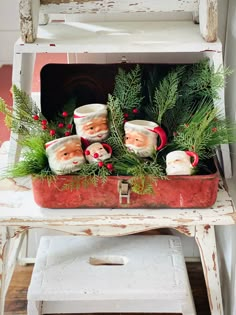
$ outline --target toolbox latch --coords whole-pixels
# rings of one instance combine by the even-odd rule
[[[118,184],[119,198],[119,203],[122,204],[124,199],[126,199],[126,203],[129,204],[130,202],[130,185],[128,181],[124,180],[120,180]]]

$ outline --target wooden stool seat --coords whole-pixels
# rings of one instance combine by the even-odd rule
[[[157,312],[182,313],[186,315],[196,314],[193,302],[185,263],[179,238],[172,236],[161,236],[131,235],[132,236],[106,238],[68,236],[60,236],[42,237],[40,243],[28,293],[28,315],[50,314],[57,313],[84,313]]]

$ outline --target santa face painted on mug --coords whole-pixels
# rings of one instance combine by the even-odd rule
[[[167,141],[166,135],[163,129],[162,129],[155,123],[150,121],[140,120],[135,120],[126,122],[124,127],[125,131],[125,138],[124,142],[126,147],[131,151],[135,152],[138,155],[142,157],[148,157],[152,156],[155,151],[160,149],[164,147]],[[158,135],[160,137],[161,143],[159,147],[157,147],[157,139]]]
[[[90,145],[86,148],[85,153],[86,160],[90,163],[95,163],[101,161],[103,161],[110,158],[112,153],[112,149],[111,148],[108,144],[104,144],[96,142]]]
[[[75,135],[76,136],[71,136],[58,139],[46,143],[46,153],[48,157],[49,165],[53,173],[58,175],[67,174],[78,171],[81,167],[81,164],[85,163],[85,159],[83,153],[81,145],[81,140],[79,136]]]
[[[198,155],[194,152],[190,151],[185,151],[177,150],[171,152],[167,154],[166,159],[166,171],[167,175],[190,175],[193,173],[194,167],[196,167],[199,161],[199,159]],[[192,163],[190,159],[191,158],[193,159]]]
[[[75,110],[74,115],[74,120],[76,128],[76,133],[81,137],[87,140],[92,143],[97,142],[103,141],[108,137],[109,131],[107,117],[107,109],[106,105],[102,104],[89,104],[80,107]]]

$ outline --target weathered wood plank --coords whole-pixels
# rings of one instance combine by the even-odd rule
[[[21,33],[21,37],[24,42],[30,43],[34,42],[37,36],[38,23],[40,4],[40,0],[20,0],[19,3],[20,26]]]
[[[144,13],[162,13],[167,12],[176,14],[186,12],[191,12],[197,15],[199,10],[200,31],[205,40],[211,42],[216,41],[217,37],[217,0],[198,0],[191,0],[185,1],[171,0],[167,1],[159,0],[148,0],[144,1],[124,0],[115,1],[103,0],[37,0],[20,0],[19,4],[20,16],[20,27],[23,41],[27,43],[32,43],[36,39],[39,16],[40,13],[44,18],[44,24],[47,20],[46,15],[49,14],[92,14],[96,15],[100,14],[107,15],[112,13],[117,14]]]
[[[131,0],[115,0],[113,1],[105,0],[46,0],[42,0],[40,1],[42,9],[50,13],[68,13],[66,14],[75,13],[96,13],[94,14],[109,12],[109,13],[116,12],[122,13],[141,12],[181,12],[185,11],[189,12],[198,11],[198,0],[190,0],[186,1],[170,0],[166,1],[160,0],[144,0],[146,1],[138,0],[139,1]]]
[[[217,0],[200,0],[199,3],[199,13],[200,31],[204,39],[208,42],[213,42],[217,40],[218,19],[217,6]]]

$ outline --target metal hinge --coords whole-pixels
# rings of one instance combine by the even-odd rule
[[[119,180],[118,185],[119,199],[119,203],[122,204],[123,202],[124,197],[126,199],[126,203],[129,204],[130,202],[130,193],[131,187],[128,181],[124,180]]]

